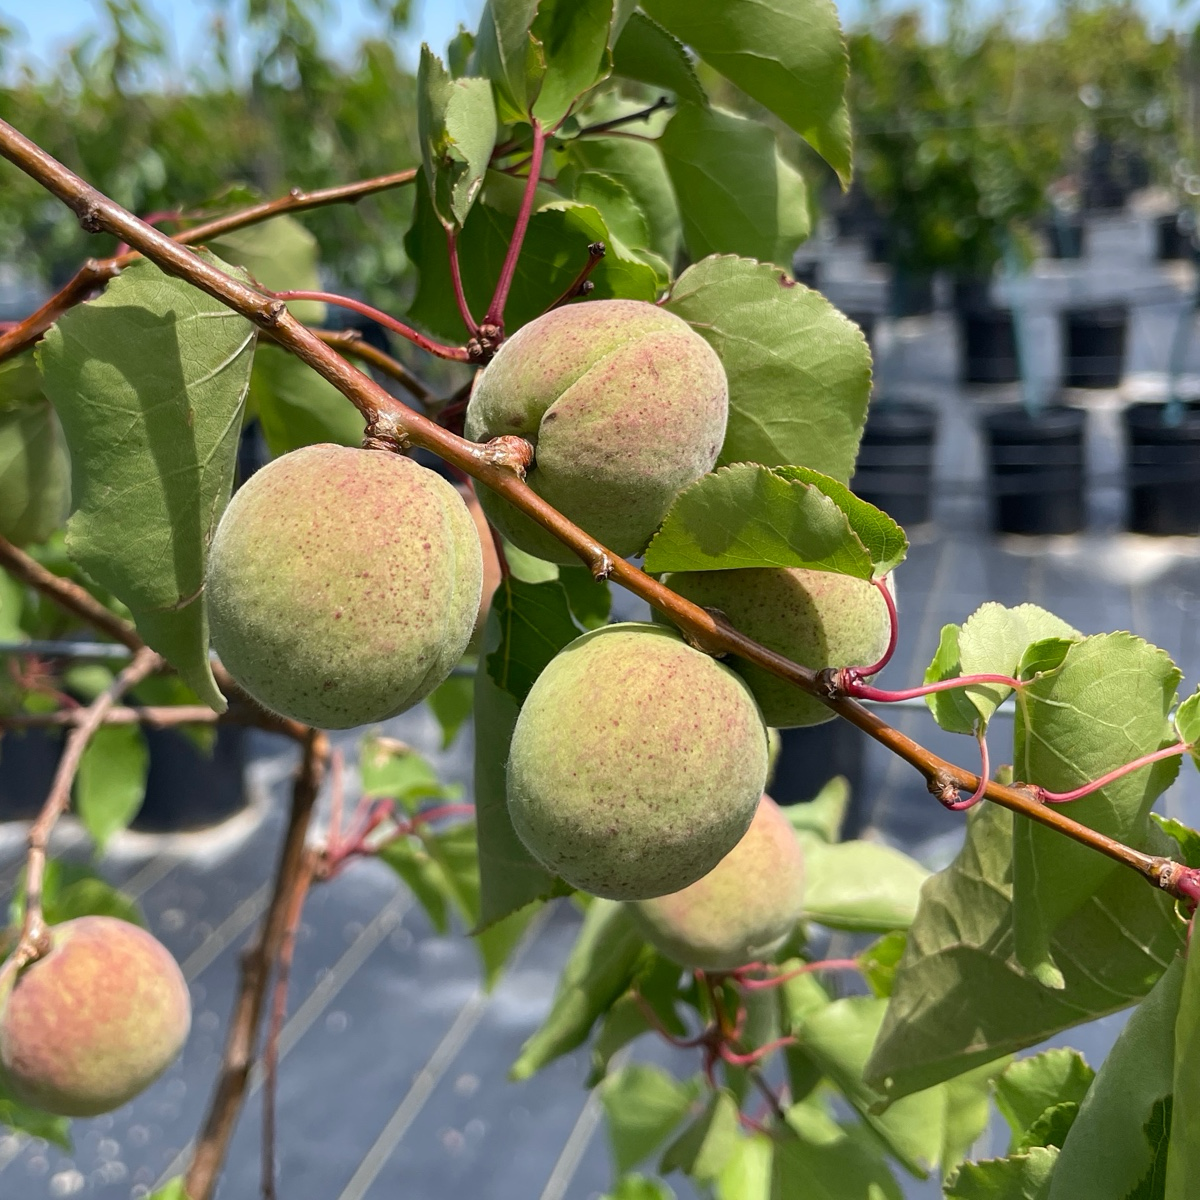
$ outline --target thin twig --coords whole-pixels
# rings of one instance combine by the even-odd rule
[[[450,270],[453,289],[457,306],[470,338],[475,338],[479,331],[479,326],[470,311],[463,286],[457,242],[457,232],[454,228],[446,226],[446,235]]]
[[[1190,743],[1180,742],[1144,755],[1121,766],[1098,778],[1068,792],[1056,793],[1040,787],[1036,788],[1036,793],[1043,802],[1057,804],[1072,802],[1102,789],[1111,783],[1135,771],[1164,759],[1181,755],[1192,751],[1193,747]]]
[[[552,311],[576,298],[587,294],[594,288],[594,284],[589,281],[588,277],[605,256],[607,248],[605,242],[599,241],[588,244],[588,259],[584,266],[576,277],[564,291],[545,311]]]
[[[341,330],[313,330],[317,337],[343,354],[364,361],[400,384],[428,411],[439,404],[439,399],[434,391],[398,360],[366,341],[357,329]]]
[[[242,957],[240,983],[220,1069],[203,1126],[185,1177],[185,1191],[190,1200],[211,1200],[245,1096],[254,1057],[254,1050],[273,966],[278,961],[295,891],[301,884],[310,821],[329,755],[328,740],[323,733],[310,729],[293,789],[288,825],[274,879],[272,897],[257,941]]]
[[[164,270],[181,277],[259,325],[346,395],[363,413],[373,444],[405,448],[412,443],[427,448],[492,489],[571,549],[598,578],[611,578],[664,614],[696,644],[713,654],[735,654],[821,699],[827,706],[919,770],[931,786],[973,791],[980,783],[979,775],[944,760],[845,695],[825,674],[812,672],[746,637],[719,617],[690,602],[614,554],[538,496],[511,467],[480,445],[465,441],[407,407],[322,342],[287,312],[286,307],[219,271],[98,192],[9,125],[0,120],[0,152],[74,210],[87,230],[105,230],[124,238]],[[1168,858],[1146,854],[1092,829],[1043,804],[1028,789],[986,781],[985,797],[1079,842],[1136,871],[1154,885],[1182,899],[1196,884],[1189,869]]]
[[[483,326],[493,326],[503,333],[505,308],[522,246],[531,216],[540,176],[545,143],[545,132],[536,118],[531,118],[532,144],[528,177],[514,229],[491,302],[483,320]]]
[[[261,1188],[263,1200],[276,1200],[275,1176],[276,1116],[280,1036],[286,1018],[288,987],[297,933],[305,900],[315,876],[319,857],[317,851],[310,849],[304,856],[297,878],[292,887],[283,936],[277,960],[271,1012],[262,1058],[264,1078],[263,1087],[262,1169]]]
[[[69,806],[72,786],[88,743],[103,723],[106,714],[125,692],[165,664],[159,655],[144,646],[109,685],[82,712],[82,716],[67,739],[46,799],[28,834],[24,911],[21,932],[17,947],[0,971],[0,996],[13,975],[49,951],[50,940],[42,909],[42,892],[49,840],[59,819]]]
[[[166,728],[186,724],[209,724],[228,719],[233,723],[240,723],[232,710],[224,714],[218,714],[206,706],[194,705],[150,706],[139,707],[117,706],[109,709],[102,718],[102,725],[127,725],[138,724],[153,728]],[[67,727],[79,726],[87,717],[88,709],[84,707],[76,707],[43,713],[23,713],[0,716],[0,729],[21,729]],[[247,714],[247,720],[252,723],[254,719],[253,714]]]

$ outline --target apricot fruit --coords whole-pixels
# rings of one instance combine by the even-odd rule
[[[685,321],[651,303],[629,300],[603,300],[560,307],[522,327],[502,347],[477,380],[466,412],[465,436],[477,442],[514,434],[534,444],[535,459],[526,480],[540,496],[622,558],[642,552],[679,491],[712,470],[723,442],[728,414],[728,384],[717,353]],[[574,563],[576,557],[557,540],[495,494],[481,488],[480,500],[491,522],[519,548],[551,562]]]
[[[676,893],[631,904],[631,911],[648,940],[664,955],[683,966],[712,971],[731,970],[768,959],[784,944],[802,914],[805,880],[803,850],[785,815],[768,795],[763,796],[747,834],[707,875]]]
[[[238,684],[267,709],[324,729],[348,728],[390,718],[418,703],[446,678],[466,649],[479,611],[483,569],[479,535],[464,500],[450,483],[412,460],[395,454],[322,444],[287,453],[257,472],[233,497],[214,535],[207,572],[206,599],[213,645]]]
[[[190,1027],[190,1000],[187,985],[173,957],[155,938],[139,927],[112,917],[86,916],[51,927],[51,951],[22,970],[7,997],[0,1001],[0,1077],[17,1099],[51,1113],[69,1117],[91,1117],[120,1107],[153,1083],[180,1054]]]
[[[519,713],[511,742],[506,791],[513,825],[525,845],[541,863],[577,888],[615,900],[643,899],[677,891],[707,874],[739,841],[752,821],[767,776],[767,734],[752,695],[738,676],[661,625],[625,623],[606,626],[577,638],[555,657],[536,680]]]
[[[729,570],[672,573],[664,579],[668,587],[702,607],[719,609],[744,635],[810,669],[871,665],[879,660],[889,644],[890,620],[886,603],[876,586],[865,580],[837,573],[797,568],[746,568]],[[763,669],[739,658],[731,658],[730,665],[747,681],[769,726],[780,728],[815,725],[834,718],[832,711],[818,700]]]

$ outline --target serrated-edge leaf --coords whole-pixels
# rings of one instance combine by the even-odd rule
[[[511,576],[503,581],[492,597],[492,611],[496,616],[500,633],[499,645],[486,656],[487,672],[496,684],[519,701],[523,701],[541,672],[562,649],[583,632],[575,625],[566,590],[558,580],[530,585]]]
[[[102,851],[111,836],[124,829],[137,814],[144,800],[149,763],[149,750],[142,729],[136,725],[111,725],[97,730],[83,752],[75,783],[74,796],[76,812],[95,843],[98,851]]]
[[[1181,739],[1190,745],[1190,756],[1197,767],[1200,768],[1200,688],[1180,704],[1175,714],[1174,725]]]
[[[732,1094],[724,1087],[712,1092],[704,1109],[695,1119],[664,1151],[659,1164],[660,1173],[666,1175],[677,1169],[700,1182],[707,1182],[717,1177],[728,1163],[738,1139],[738,1105]]]
[[[662,1068],[646,1063],[631,1063],[606,1078],[598,1089],[598,1095],[607,1117],[606,1123],[616,1171],[621,1176],[642,1163],[661,1146],[688,1114],[700,1090],[696,1080],[684,1084]]]
[[[625,77],[669,89],[686,102],[702,105],[707,104],[707,96],[682,42],[660,24],[641,11],[632,12],[613,48],[613,72]]]

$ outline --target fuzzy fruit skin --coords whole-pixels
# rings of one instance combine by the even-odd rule
[[[679,491],[712,470],[724,438],[728,412],[728,384],[717,353],[686,322],[653,304],[629,300],[604,300],[563,306],[520,328],[503,346],[476,382],[466,413],[465,434],[473,441],[518,434],[535,445],[535,462],[526,475],[528,484],[561,512],[622,558],[642,552]],[[577,558],[553,537],[488,489],[480,489],[480,500],[490,520],[517,546],[545,560],[573,564]]]
[[[147,1088],[177,1057],[187,1039],[191,1014],[189,992],[180,969],[168,951],[145,930],[116,918],[88,915],[51,928],[52,950],[22,971],[0,1011],[0,1075],[17,1098],[59,1116],[90,1117],[116,1109]]]
[[[767,737],[758,709],[745,685],[734,673],[661,626],[628,622],[594,630],[568,645],[541,673],[523,704],[512,736],[507,778],[508,808],[518,835],[536,858],[572,885],[596,895],[619,900],[643,899],[677,891],[705,875],[735,846],[750,825],[764,785],[767,768]]]
[[[418,703],[443,681],[461,657],[472,634],[480,602],[483,567],[479,537],[467,507],[455,488],[435,473],[398,454],[318,444],[286,454],[260,470],[237,492],[221,519],[212,544],[206,583],[206,598],[213,643],[224,665],[250,695],[270,710],[321,728],[342,729],[387,719]]]
[[[868,581],[830,572],[793,568],[748,568],[736,570],[670,573],[664,580],[667,586],[700,606],[719,609],[740,632],[813,671],[829,667],[866,666],[878,661],[888,646],[891,629],[887,605],[876,587]],[[769,726],[780,728],[816,725],[834,718],[832,711],[818,700],[768,672],[738,657],[730,663],[750,686]]]
[[[711,971],[726,971],[768,959],[783,945],[802,915],[805,883],[803,850],[787,819],[772,799],[764,794],[749,830],[737,845],[707,875],[679,892],[635,903],[630,909],[649,941],[667,957],[683,966]]]

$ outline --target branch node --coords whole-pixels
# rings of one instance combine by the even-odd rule
[[[100,207],[93,202],[89,202],[79,211],[78,220],[81,227],[85,232],[93,234],[102,232],[104,227]]]
[[[467,341],[467,352],[469,361],[479,365],[486,365],[495,354],[504,340],[504,329],[498,324],[485,322],[479,326],[475,334]]]
[[[534,462],[534,447],[526,439],[513,435],[505,435],[491,440],[482,446],[478,452],[481,461],[512,472],[523,481],[527,470]]]
[[[845,699],[850,693],[846,682],[851,669],[828,667],[817,672],[815,677],[816,695],[832,701]]]
[[[390,412],[379,412],[371,423],[366,427],[362,444],[362,449],[390,452],[406,451],[412,444],[406,432],[397,422]]]
[[[285,302],[281,300],[276,299],[269,302],[265,310],[265,316],[268,323],[273,327],[277,327],[287,312],[287,306]]]
[[[951,778],[943,772],[936,772],[927,778],[927,789],[940,803],[948,808],[957,803],[959,798],[959,788]]]
[[[608,554],[601,549],[593,559],[590,565],[591,574],[597,582],[602,582],[610,578],[614,569],[614,563]]]

